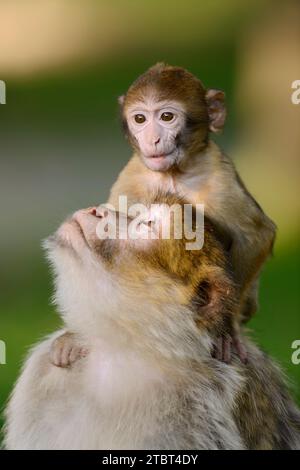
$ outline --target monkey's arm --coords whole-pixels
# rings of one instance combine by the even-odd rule
[[[214,347],[212,353],[213,357],[226,363],[230,363],[232,358],[232,354],[236,353],[242,363],[247,363],[247,350],[243,342],[236,316],[239,306],[239,294],[238,289],[233,280],[229,274],[227,265],[223,270],[222,280],[214,279],[215,298],[211,304],[207,308],[211,313],[208,317],[208,330],[214,338]]]
[[[257,308],[257,301],[258,281],[260,273],[264,264],[271,255],[276,235],[276,226],[266,215],[250,195],[246,198],[245,205],[245,212],[248,208],[249,219],[245,218],[244,224],[241,224],[240,230],[235,232],[231,249],[231,258],[235,280],[240,289],[241,303],[242,307],[240,311],[241,317],[246,322],[255,312]]]
[[[256,301],[259,273],[264,263],[271,253],[274,242],[276,231],[275,225],[265,214],[245,187],[229,158],[221,154],[213,154],[217,157],[214,162],[214,170],[208,179],[213,181],[207,198],[204,202],[206,214],[212,219],[217,230],[218,238],[222,244],[227,254],[228,269],[231,271],[236,288],[236,306],[232,313],[231,320],[224,332],[217,332],[215,357],[228,362],[232,350],[236,351],[242,362],[247,362],[247,350],[243,343],[240,328],[241,322],[248,320],[255,312],[258,306]]]
[[[247,362],[247,352],[240,337],[239,330],[237,326],[237,313],[239,306],[239,290],[234,280],[229,257],[228,236],[225,244],[223,238],[224,233],[216,223],[210,219],[211,225],[205,223],[205,242],[202,249],[205,260],[198,268],[204,279],[197,288],[197,295],[198,303],[195,305],[198,319],[197,323],[200,328],[207,330],[212,337],[214,347],[212,353],[213,357],[219,360],[227,363],[231,362],[232,353],[235,352],[243,363]],[[205,272],[202,271],[205,265]]]
[[[222,169],[221,186],[224,197],[221,203],[217,204],[217,214],[214,216],[219,219],[218,221],[231,235],[230,259],[235,282],[239,289],[240,294],[241,306],[239,313],[244,311],[249,318],[255,311],[255,299],[258,286],[258,278],[261,270],[264,264],[272,252],[276,234],[276,226],[272,220],[268,217],[247,189],[239,176],[232,163],[226,156],[222,155],[221,166]],[[254,304],[247,312],[243,308],[248,298]]]
[[[241,335],[241,323],[247,322],[257,310],[257,295],[259,274],[264,263],[271,254],[276,232],[275,226],[272,222],[263,212],[260,208],[255,206],[251,199],[248,199],[249,205],[253,204],[252,209],[252,218],[241,223],[237,230],[234,231],[231,239],[231,243],[227,242],[230,238],[227,234],[223,240],[224,246],[230,246],[228,253],[228,266],[231,267],[236,287],[236,297],[238,301],[233,312],[230,323],[225,331],[218,335],[215,344],[214,357],[225,362],[230,362],[231,354],[232,350],[236,351],[240,359],[243,363],[247,362],[248,354]],[[247,204],[244,205],[245,212],[247,208]],[[254,222],[258,219],[259,223]]]

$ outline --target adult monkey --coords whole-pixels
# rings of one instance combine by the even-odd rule
[[[57,450],[120,449],[201,450],[248,449],[259,450],[282,449],[300,449],[300,413],[290,397],[277,367],[255,346],[248,342],[249,360],[245,367],[234,357],[231,365],[221,363],[211,358],[211,328],[216,329],[231,309],[230,302],[236,295],[228,296],[226,291],[235,289],[225,261],[227,255],[210,220],[204,219],[206,240],[202,250],[186,250],[187,238],[162,237],[170,219],[173,229],[185,224],[180,199],[173,195],[160,195],[149,201],[136,229],[136,237],[130,237],[125,223],[119,223],[116,239],[100,239],[96,235],[98,225],[108,211],[105,207],[80,210],[67,220],[47,242],[48,256],[55,272],[55,299],[66,328],[74,332],[73,343],[75,348],[87,347],[90,353],[81,361],[77,361],[69,370],[56,367],[49,362],[50,345],[59,332],[44,340],[31,351],[9,401],[5,415],[4,444],[6,449]],[[175,206],[179,217],[166,217],[165,207]],[[123,221],[132,222],[126,215],[119,214]],[[159,203],[153,215],[151,203]]]
[[[239,292],[239,305],[236,312],[235,325],[228,327],[228,332],[217,340],[216,354],[219,359],[230,362],[232,342],[242,361],[246,361],[247,353],[239,338],[240,323],[249,319],[257,309],[258,279],[262,266],[271,253],[275,238],[276,228],[244,186],[231,160],[210,139],[210,132],[218,132],[224,127],[226,113],[223,91],[211,89],[206,90],[200,80],[183,68],[158,63],[143,74],[132,84],[126,94],[119,99],[121,107],[123,126],[127,137],[134,150],[134,155],[120,174],[112,189],[108,202],[118,207],[119,195],[127,195],[129,205],[143,200],[148,193],[160,189],[176,193],[194,205],[204,203],[206,213],[223,234],[224,242],[230,251],[230,258],[235,281]],[[54,345],[53,356],[57,365],[69,365],[68,350],[66,344],[67,336],[58,340]],[[64,360],[60,360],[63,350]]]

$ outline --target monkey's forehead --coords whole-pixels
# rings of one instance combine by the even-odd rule
[[[178,104],[185,107],[190,102],[204,102],[205,97],[205,93],[201,93],[194,89],[193,90],[183,89],[185,90],[180,90],[181,87],[177,86],[172,87],[169,89],[162,89],[156,88],[151,85],[136,89],[128,91],[124,99],[124,109],[127,109],[136,103],[144,103],[148,101],[152,101],[154,103],[165,103],[166,106],[170,102]]]
[[[168,99],[164,99],[157,94],[153,93],[149,92],[144,94],[139,97],[137,97],[133,100],[128,100],[125,104],[126,112],[131,113],[136,111],[145,109],[150,112],[154,112],[164,108],[176,112],[185,112],[186,108],[183,103],[177,100]]]
[[[192,73],[181,67],[168,65],[159,63],[150,68],[136,79],[131,86],[130,89],[136,89],[139,87],[144,87],[148,85],[153,85],[156,87],[160,87],[167,88],[175,84],[184,84],[184,86],[190,86],[194,88],[200,88],[204,89],[202,82],[194,75]]]
[[[159,100],[167,100],[174,99],[178,101],[188,101],[191,99],[196,99],[198,100],[204,98],[206,90],[200,80],[189,72],[183,69],[177,67],[167,66],[168,67],[153,68],[149,69],[146,73],[140,76],[129,88],[125,97],[125,105],[137,100],[142,100],[145,94],[153,93]]]

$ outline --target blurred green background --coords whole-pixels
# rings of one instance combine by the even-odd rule
[[[300,402],[300,366],[291,364],[292,342],[300,337],[300,288],[299,201],[300,107],[291,103],[291,83],[300,77],[300,16],[299,3],[291,1],[261,0],[163,1],[28,0],[1,0],[0,5],[0,79],[7,83],[7,105],[0,105],[0,140],[1,272],[0,337],[7,345],[7,365],[0,365],[0,407],[4,405],[29,346],[59,326],[60,321],[50,301],[52,289],[51,276],[41,248],[41,240],[50,234],[67,215],[76,209],[105,201],[110,187],[130,156],[130,151],[121,133],[118,116],[117,98],[141,72],[158,61],[184,66],[197,75],[207,87],[221,88],[226,92],[229,114],[224,134],[216,140],[232,158],[249,189],[279,227],[274,257],[267,265],[262,276],[259,312],[249,325],[258,344],[280,362],[294,385],[294,393]]]

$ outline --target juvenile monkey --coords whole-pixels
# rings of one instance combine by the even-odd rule
[[[235,280],[240,289],[241,307],[238,313],[247,321],[257,309],[257,281],[262,265],[271,253],[274,241],[276,229],[275,225],[265,214],[243,184],[231,160],[210,140],[209,132],[218,132],[224,127],[226,112],[224,101],[225,97],[223,91],[211,89],[206,90],[200,80],[184,69],[159,63],[152,67],[132,84],[127,93],[120,100],[125,133],[135,151],[134,155],[120,175],[111,192],[109,202],[116,204],[119,194],[126,194],[131,202],[138,201],[149,190],[157,187],[171,190],[182,196],[195,205],[202,202],[205,206],[205,212],[223,232],[225,243],[230,245],[232,267]]]
[[[154,190],[170,191],[181,196],[194,205],[204,203],[206,213],[223,234],[223,240],[230,252],[230,262],[235,282],[238,287],[238,303],[235,314],[235,320],[227,331],[217,342],[217,357],[222,360],[230,360],[229,350],[233,343],[242,361],[246,361],[247,353],[243,345],[239,340],[239,326],[242,321],[247,321],[257,309],[258,278],[263,264],[270,255],[274,243],[276,228],[244,186],[232,162],[210,138],[210,132],[215,133],[223,128],[226,115],[223,91],[205,88],[199,79],[182,68],[158,63],[138,78],[120,100],[123,125],[127,137],[134,150],[134,155],[120,174],[111,191],[109,202],[118,208],[119,196],[127,195],[129,205],[143,200],[147,194]],[[67,365],[73,362],[66,359],[72,347],[72,337],[68,335],[57,340],[53,346],[52,359],[57,365]]]
[[[211,221],[205,220],[206,240],[202,250],[190,251],[185,249],[186,239],[162,239],[161,235],[166,219],[163,205],[159,205],[154,216],[146,213],[139,226],[141,237],[125,239],[121,223],[115,240],[100,240],[96,235],[96,228],[107,208],[80,210],[67,220],[48,242],[48,253],[56,275],[56,300],[67,329],[75,333],[73,343],[79,349],[85,344],[90,354],[69,369],[55,367],[49,361],[49,351],[53,340],[61,331],[37,345],[30,354],[11,397],[6,413],[5,445],[7,449],[259,449],[292,449],[300,447],[300,414],[288,395],[276,368],[254,345],[248,344],[249,357],[248,366],[243,366],[235,358],[230,366],[211,358],[211,341],[207,325],[219,330],[222,313],[228,314],[234,285],[226,267],[226,253]],[[171,205],[177,200],[172,195],[159,196],[158,202]],[[157,234],[157,239],[145,238],[150,232]]]

